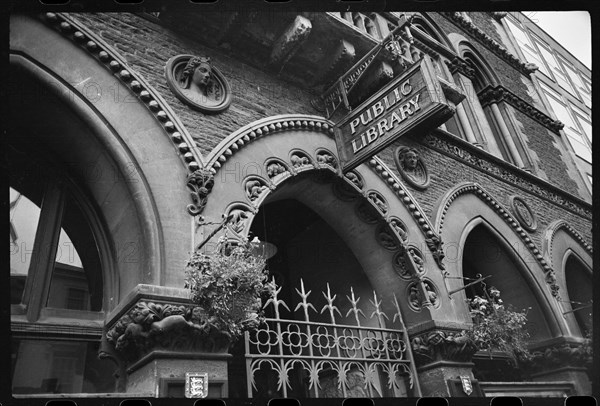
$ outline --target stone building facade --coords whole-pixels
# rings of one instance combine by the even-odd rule
[[[517,55],[504,13],[214,12],[182,12],[166,8],[159,13],[77,13],[13,14],[10,18],[10,117],[7,144],[11,202],[11,388],[15,396],[38,397],[80,393],[122,396],[183,396],[185,373],[207,374],[209,397],[490,396],[501,394],[556,396],[591,393],[588,337],[591,331],[592,265],[592,213],[590,184],[557,116],[540,99],[537,66]],[[265,345],[271,349],[254,353],[251,335],[230,347],[196,339],[184,268],[191,253],[229,216],[230,220],[211,240],[255,236],[277,247],[268,265],[290,310],[285,321],[274,317],[272,326],[285,330]],[[428,60],[445,90],[459,96],[445,122],[435,128],[403,136],[352,170],[343,174],[333,129],[348,111],[334,86],[346,86],[348,107],[353,109],[421,60]],[[527,311],[532,361],[516,365],[503,353],[483,353],[466,341],[464,332],[473,322],[465,299],[484,294],[485,286],[498,288],[505,303]],[[182,325],[159,324],[172,315],[184,315]],[[386,37],[394,43],[377,54],[371,53]],[[309,290],[314,312],[301,313]],[[132,353],[119,352],[121,343],[131,344]]]

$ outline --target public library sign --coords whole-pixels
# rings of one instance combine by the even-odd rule
[[[347,172],[364,162],[402,136],[419,131],[425,132],[438,126],[447,120],[455,111],[455,105],[465,98],[456,87],[437,77],[435,70],[429,57],[425,55],[421,60],[389,83],[350,113],[334,126],[335,139],[343,173]]]

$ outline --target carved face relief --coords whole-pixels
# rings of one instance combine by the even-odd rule
[[[210,58],[206,57],[198,57],[190,55],[179,55],[172,58],[167,62],[166,69],[166,74],[167,82],[172,92],[183,102],[192,108],[208,114],[223,112],[231,102],[231,93],[229,85],[225,78],[211,62]]]
[[[396,164],[398,171],[404,180],[410,185],[421,190],[425,189],[429,184],[429,176],[425,164],[418,154],[416,150],[413,148],[402,146],[396,150],[395,157]]]

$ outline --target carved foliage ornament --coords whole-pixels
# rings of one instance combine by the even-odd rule
[[[196,216],[202,212],[207,202],[207,197],[214,185],[214,175],[208,170],[201,168],[188,175],[187,180],[187,186],[191,193],[193,203],[187,206],[187,210],[191,215]]]
[[[202,56],[199,57],[191,55],[178,55],[168,60],[165,69],[165,73],[168,86],[178,99],[192,108],[207,114],[212,114],[219,113],[227,109],[231,102],[232,97],[230,87],[226,79],[221,73],[212,63],[210,58]]]
[[[423,365],[442,360],[459,362],[470,361],[477,348],[472,340],[466,335],[465,331],[447,331],[435,330],[415,337],[411,340],[411,344],[417,365]]]
[[[397,168],[403,179],[410,185],[417,189],[423,190],[427,188],[430,181],[428,172],[424,162],[420,157],[418,153],[414,148],[410,148],[405,146],[401,146],[395,152],[394,156]]]

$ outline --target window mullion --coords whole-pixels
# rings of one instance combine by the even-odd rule
[[[38,320],[42,308],[46,302],[60,235],[64,201],[64,189],[57,183],[50,183],[47,187],[42,204],[39,221],[35,238],[28,277],[24,294],[24,302],[27,307],[27,318],[30,322]]]

